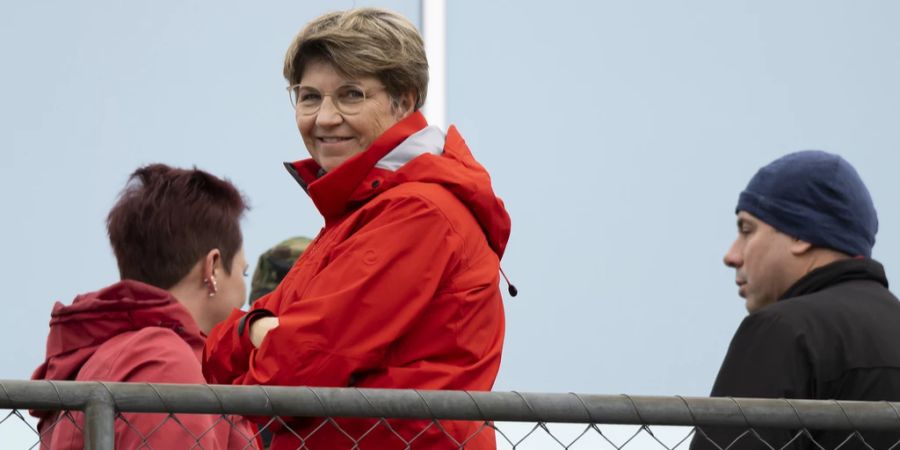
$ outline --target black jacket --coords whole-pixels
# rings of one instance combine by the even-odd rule
[[[712,397],[736,397],[900,401],[900,303],[889,290],[883,267],[876,261],[865,259],[847,259],[816,269],[797,281],[778,301],[747,316],[740,325],[731,343],[711,393]],[[810,430],[811,437],[825,449],[833,449],[842,443],[852,432]],[[888,433],[862,432],[862,438],[875,449],[888,448],[900,441],[900,432]],[[773,448],[781,448],[797,434],[797,430],[756,430]],[[704,432],[724,448],[746,429],[703,428]],[[762,449],[768,447],[751,435],[745,435],[731,449]],[[694,437],[691,448],[696,450],[716,448],[699,434]],[[819,448],[804,435],[794,441],[790,448]],[[867,448],[857,436],[839,448],[844,449]]]

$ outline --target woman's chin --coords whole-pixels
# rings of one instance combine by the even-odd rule
[[[315,150],[310,152],[317,163],[327,172],[333,170],[357,154],[363,151],[356,142],[343,142],[338,144],[329,144],[317,143]]]
[[[337,168],[353,155],[342,155],[340,156],[334,156],[322,157],[318,158],[317,162],[324,171],[329,172]]]

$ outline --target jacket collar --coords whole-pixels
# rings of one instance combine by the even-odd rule
[[[311,159],[284,165],[310,196],[325,220],[326,228],[333,225],[370,199],[397,185],[410,182],[430,183],[442,186],[468,207],[481,227],[492,249],[502,259],[510,233],[511,221],[502,201],[494,192],[489,174],[474,158],[456,127],[450,126],[445,136],[438,128],[429,127],[421,114],[415,113],[387,131],[366,151],[349,159],[336,169],[324,175],[320,174],[321,168]]]
[[[33,373],[32,379],[69,379],[75,376],[82,366],[104,342],[122,333],[140,330],[147,327],[158,327],[171,329],[189,344],[199,361],[206,336],[201,331],[187,309],[167,291],[144,283],[132,280],[123,280],[99,291],[77,296],[70,306],[56,303],[51,314],[50,329],[47,341],[46,361]]]
[[[428,124],[421,112],[415,112],[387,130],[372,143],[368,149],[352,157],[330,172],[322,174],[321,168],[314,160],[310,159],[284,164],[288,171],[306,191],[328,224],[344,216],[348,211],[352,201],[368,198],[383,190],[382,180],[366,180],[373,177],[373,170],[377,164],[401,143],[414,134],[426,128]]]
[[[442,155],[446,137],[443,132],[436,126],[428,126],[415,133],[401,143],[378,161],[375,167],[393,172],[398,170],[408,162],[415,158],[424,154]]]
[[[786,291],[779,300],[783,300],[814,293],[841,283],[857,280],[868,280],[877,282],[888,288],[888,283],[883,266],[875,260],[863,258],[855,258],[837,261],[811,271],[799,280]]]

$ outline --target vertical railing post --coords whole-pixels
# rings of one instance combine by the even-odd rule
[[[115,422],[116,414],[115,405],[111,393],[101,385],[97,384],[92,395],[85,408],[84,450],[114,450],[115,444]]]

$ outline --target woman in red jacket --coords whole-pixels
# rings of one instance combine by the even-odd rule
[[[420,111],[427,91],[428,68],[421,37],[409,21],[393,13],[375,9],[357,9],[320,16],[301,31],[287,51],[284,71],[299,130],[311,158],[285,165],[324,217],[325,226],[275,291],[257,301],[249,313],[236,311],[210,334],[204,353],[204,371],[209,381],[218,383],[344,387],[491,390],[499,367],[504,333],[504,316],[499,284],[499,265],[510,231],[510,220],[501,200],[494,195],[488,173],[473,157],[457,130],[429,126]],[[447,421],[440,428],[425,421],[388,421],[390,427],[372,420],[336,420],[321,427],[322,419],[286,419],[291,430],[276,430],[271,449],[315,448],[403,449],[410,440],[412,448],[457,448],[462,441],[471,449],[494,449],[494,433],[481,423]]]
[[[45,363],[34,372],[33,379],[165,383],[205,383],[200,362],[206,332],[244,302],[246,291],[243,277],[246,269],[239,221],[246,207],[244,199],[232,184],[198,169],[184,170],[157,164],[137,169],[108,217],[107,228],[122,280],[101,290],[77,296],[69,306],[57,302],[52,311]],[[257,449],[253,428],[241,418],[233,427],[217,415],[183,414],[172,420],[166,414],[124,413],[115,425],[116,448],[191,449]],[[41,449],[82,449],[84,422],[82,413],[70,413],[69,417],[49,412],[40,412]]]

